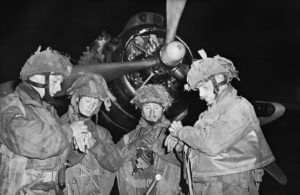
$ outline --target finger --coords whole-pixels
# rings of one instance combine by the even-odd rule
[[[76,140],[77,145],[78,149],[78,150],[82,151],[82,146],[80,141],[78,140]]]
[[[178,123],[175,121],[171,126],[172,128],[176,130],[180,127]]]
[[[78,149],[78,146],[75,138],[73,141],[74,148],[77,149]]]
[[[170,152],[170,140],[167,145],[167,151]]]
[[[167,151],[170,152],[171,148],[172,140],[170,139],[167,144]]]
[[[172,146],[172,150],[174,150],[174,149],[178,143],[178,140],[176,139],[175,138]]]
[[[181,121],[178,121],[178,127],[180,128],[184,127],[183,126]]]
[[[174,127],[170,127],[169,130],[171,132],[175,132],[176,130],[176,128]]]
[[[177,141],[174,141],[172,144],[172,151],[174,149],[177,144]]]
[[[174,141],[172,141],[169,146],[169,152],[172,152],[174,147]]]
[[[170,136],[167,141],[166,144],[168,152],[170,150],[170,146],[172,141],[172,137]]]
[[[180,128],[180,121],[175,121],[177,122],[173,125],[177,128],[176,129]]]
[[[173,150],[177,150],[176,149],[178,145],[178,143],[176,143],[173,148]]]
[[[170,136],[167,136],[166,140],[165,138],[164,146],[167,146],[170,139]]]
[[[172,136],[171,136],[169,136],[168,143],[169,146],[172,142],[173,138]]]
[[[82,139],[79,139],[78,143],[77,141],[79,149],[80,151],[84,152],[84,144]]]

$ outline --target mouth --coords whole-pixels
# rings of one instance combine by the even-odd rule
[[[155,121],[157,120],[157,116],[150,116],[149,119]]]

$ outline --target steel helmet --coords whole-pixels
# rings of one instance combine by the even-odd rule
[[[108,111],[110,110],[111,102],[111,101],[115,101],[115,98],[111,93],[108,88],[107,84],[105,80],[101,75],[89,73],[81,73],[81,75],[66,92],[70,95],[72,95],[71,104],[75,104],[78,97],[84,96],[96,98],[103,102],[105,106]]]
[[[53,73],[59,74],[64,76],[68,76],[71,72],[72,68],[72,65],[68,57],[64,56],[55,50],[50,49],[52,48],[48,48],[45,50],[40,52],[41,48],[40,46],[37,51],[27,60],[22,69],[20,73],[20,78],[25,81],[29,77],[36,74],[41,74],[55,72]]]
[[[209,81],[207,80],[213,79],[215,75],[221,74],[225,76],[226,82],[226,83],[230,82],[233,78],[237,78],[238,80],[238,72],[231,61],[225,58],[218,55],[212,58],[208,58],[204,50],[200,50],[199,53],[200,54],[202,58],[201,60],[197,60],[193,62],[189,71],[187,75],[187,80],[188,86],[185,86],[187,90],[191,89],[196,90],[199,83]]]
[[[156,103],[160,105],[165,109],[169,108],[171,106],[172,102],[171,96],[170,95],[166,89],[161,85],[157,85],[149,84],[141,87],[137,90],[135,96],[131,101],[131,103],[135,104],[137,107],[141,109],[143,104],[148,103]]]

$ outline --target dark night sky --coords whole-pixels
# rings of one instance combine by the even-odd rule
[[[240,72],[241,82],[235,84],[244,96],[255,99],[278,101],[288,103],[300,103],[300,80],[297,73],[300,37],[300,4],[298,0],[251,0],[246,1],[234,0],[202,0],[192,1],[188,0],[178,30],[178,34],[190,47],[195,54],[198,49],[204,48],[210,56],[219,54],[232,60]],[[68,54],[76,61],[88,45],[104,30],[113,35],[118,35],[129,18],[136,13],[143,11],[149,11],[156,12],[165,16],[165,1],[127,0],[47,0],[32,0],[30,1],[6,1],[6,5],[1,5],[0,63],[1,72],[0,82],[17,78],[20,70],[27,58],[41,45],[45,48],[49,46],[61,52]]]
[[[277,101],[283,103],[300,104],[300,83],[299,70],[300,42],[300,0],[188,0],[178,28],[178,34],[189,46],[195,54],[198,49],[204,48],[209,56],[220,55],[232,60],[240,72],[240,82],[234,82],[235,87],[239,89],[240,93],[249,99]],[[44,49],[49,46],[72,57],[75,63],[87,46],[99,36],[103,30],[113,35],[118,35],[122,30],[127,20],[136,13],[143,11],[155,12],[165,16],[165,1],[140,0],[39,0],[21,1],[11,0],[1,4],[0,11],[1,20],[0,43],[0,82],[17,79],[22,66],[32,53],[41,45]],[[264,132],[278,162],[289,177],[289,183],[287,187],[281,186],[267,174],[262,190],[263,194],[299,194],[299,172],[296,167],[300,165],[299,156],[299,140],[300,134],[298,121],[300,111],[288,111],[281,119],[263,127]]]

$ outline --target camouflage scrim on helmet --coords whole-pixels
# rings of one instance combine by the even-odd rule
[[[75,104],[77,98],[83,96],[91,97],[96,98],[103,102],[107,111],[109,111],[111,106],[111,101],[115,101],[116,99],[111,93],[108,88],[107,84],[105,80],[101,75],[89,73],[79,73],[81,74],[67,91],[68,94],[72,96],[71,103],[71,104]]]
[[[230,82],[233,78],[237,78],[238,80],[238,72],[235,68],[233,62],[225,58],[218,55],[217,55],[213,58],[207,58],[206,55],[200,54],[201,55],[203,59],[194,61],[192,64],[190,69],[187,75],[187,82],[189,86],[185,86],[185,89],[189,90],[190,89],[196,90],[197,86],[199,83],[208,81],[210,77],[220,74],[225,75],[228,80],[226,81]],[[200,51],[203,52],[205,51]]]
[[[36,74],[51,73],[51,72],[65,76],[67,76],[71,73],[72,69],[72,65],[69,59],[69,58],[50,48],[48,48],[44,51],[40,51],[42,47],[39,47],[37,51],[27,60],[22,69],[20,73],[20,78],[24,80],[25,80],[29,77]]]
[[[159,85],[155,85],[149,84],[141,87],[137,90],[135,96],[131,101],[131,103],[135,104],[138,108],[142,108],[142,105],[146,103],[156,103],[160,105],[165,109],[169,108],[170,107],[172,103],[172,99],[170,95],[167,90],[163,86]]]

